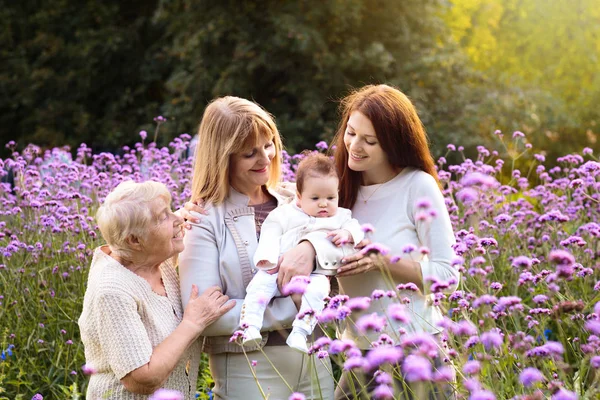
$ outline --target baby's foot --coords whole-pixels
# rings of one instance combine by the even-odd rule
[[[306,336],[299,332],[292,331],[286,340],[286,344],[290,347],[300,352],[308,353],[308,348],[307,343]]]
[[[259,330],[257,328],[250,326],[244,330],[243,338],[242,343],[244,345],[250,344],[254,344],[262,340],[262,337]]]

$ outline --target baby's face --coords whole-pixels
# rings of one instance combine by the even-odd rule
[[[319,218],[331,217],[337,213],[338,205],[338,181],[337,177],[331,176],[308,176],[304,182],[303,192],[298,194],[298,206],[308,215]]]

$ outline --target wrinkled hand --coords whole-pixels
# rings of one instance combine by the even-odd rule
[[[224,314],[233,308],[235,304],[234,300],[228,301],[229,297],[223,294],[220,288],[216,286],[210,287],[199,296],[198,293],[198,287],[192,284],[192,290],[189,301],[184,312],[183,321],[190,323],[197,329],[199,335],[205,328]]]
[[[201,214],[206,215],[208,214],[204,207],[205,205],[204,200],[199,200],[201,201],[193,202],[189,201],[184,204],[184,206],[174,212],[186,221],[184,225],[186,229],[191,229],[191,225],[188,221],[198,224],[202,220],[198,217],[191,214],[192,211]]]
[[[313,271],[315,257],[316,253],[312,245],[307,241],[303,241],[295,247],[287,251],[280,258],[278,264],[279,271],[277,281],[278,287],[281,292],[293,277],[298,275],[307,276]]]
[[[337,277],[344,277],[358,274],[367,272],[378,268],[378,264],[381,260],[378,260],[376,255],[372,254],[368,255],[363,253],[361,250],[351,255],[343,258],[341,261],[342,266],[338,268],[337,273]]]
[[[329,232],[327,235],[328,238],[331,238],[332,243],[339,247],[340,246],[345,245],[343,244],[353,243],[353,238],[351,234],[348,230],[343,229],[340,229]]]

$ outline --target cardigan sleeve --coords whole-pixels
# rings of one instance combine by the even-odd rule
[[[434,178],[430,174],[423,173],[415,176],[412,183],[414,186],[408,206],[411,218],[414,222],[418,238],[422,245],[428,248],[430,252],[426,260],[420,261],[425,295],[429,294],[429,284],[432,279],[445,282],[454,279],[456,283],[452,285],[445,291],[450,293],[456,290],[461,274],[451,264],[455,254],[452,247],[455,242],[454,234],[443,196]],[[418,213],[425,212],[416,206],[416,202],[424,198],[431,202],[431,210],[435,210],[435,215],[431,218],[424,218]]]
[[[129,294],[118,290],[99,292],[94,302],[93,311],[98,331],[98,340],[108,363],[117,378],[121,379],[132,371],[150,362],[153,350],[151,342],[138,310],[137,300]]]

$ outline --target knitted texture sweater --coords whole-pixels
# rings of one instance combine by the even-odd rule
[[[167,296],[162,296],[154,292],[147,281],[123,266],[108,254],[108,246],[103,246],[95,250],[89,274],[82,313],[78,321],[85,350],[86,363],[93,367],[97,372],[90,377],[86,395],[87,399],[114,399],[135,400],[148,398],[148,396],[136,394],[127,391],[120,381],[127,374],[149,362],[154,348],[170,335],[182,321],[183,311],[177,274],[171,260],[165,261],[160,268]],[[194,399],[200,356],[199,344],[194,343],[185,353],[165,383],[163,387],[183,392],[186,399]]]
[[[458,270],[451,265],[455,254],[452,247],[455,242],[452,226],[443,196],[434,178],[421,170],[406,167],[395,178],[383,184],[360,187],[358,199],[352,208],[352,215],[362,224],[371,223],[376,230],[368,237],[374,242],[382,244],[389,248],[391,254],[420,263],[425,289],[424,293],[406,290],[400,292],[399,299],[385,297],[371,302],[371,307],[365,311],[353,313],[354,322],[361,316],[375,312],[383,316],[382,310],[402,300],[406,300],[406,311],[410,319],[409,323],[403,323],[390,319],[384,331],[363,335],[359,334],[349,325],[344,333],[344,338],[352,339],[363,349],[369,348],[371,342],[378,339],[380,333],[386,333],[394,340],[400,340],[398,333],[400,329],[410,334],[422,332],[436,333],[442,330],[438,324],[443,317],[441,309],[433,304],[433,296],[429,291],[429,284],[431,279],[446,281],[453,279],[458,282],[460,278]],[[400,282],[394,282],[377,269],[365,273],[338,279],[341,291],[351,297],[371,296],[374,290],[394,290]],[[422,218],[424,210],[418,207],[417,202],[427,200],[430,205],[426,212],[434,211],[435,217]],[[457,287],[453,284],[446,292],[451,294]],[[419,248],[427,248],[430,254],[420,253]]]

